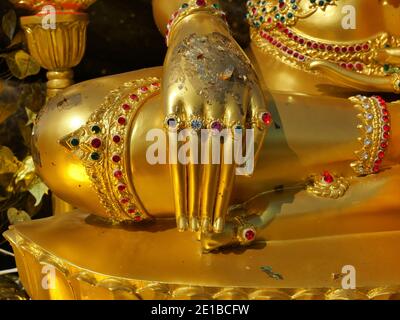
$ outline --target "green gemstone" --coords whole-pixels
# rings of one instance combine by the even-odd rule
[[[100,158],[100,154],[96,152],[93,152],[90,156],[91,159],[95,161],[99,160]]]
[[[386,64],[385,64],[383,68],[385,72],[388,72],[390,69],[390,65]]]
[[[216,9],[219,9],[220,8],[219,4],[213,4],[212,7]]]
[[[185,4],[182,4],[181,8],[184,9],[188,7],[189,5],[187,3],[183,3]]]
[[[78,138],[73,138],[70,140],[70,144],[75,147],[76,147],[78,146],[80,142]]]
[[[92,126],[91,130],[93,130],[91,131],[97,134],[101,132],[101,128],[97,125],[93,125],[95,126]]]

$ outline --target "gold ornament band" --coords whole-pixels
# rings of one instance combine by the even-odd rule
[[[276,1],[249,1],[247,18],[251,26],[251,38],[261,50],[287,64],[304,71],[314,73],[319,72],[309,67],[311,62],[320,60],[333,63],[346,70],[365,75],[383,76],[393,76],[393,84],[394,92],[400,92],[400,82],[396,81],[399,71],[389,64],[380,62],[377,58],[380,50],[400,47],[400,38],[386,33],[381,33],[373,37],[354,42],[338,42],[318,40],[298,32],[293,28],[299,19],[305,19],[320,9],[324,10],[328,5],[334,5],[335,1],[274,0]]]
[[[175,12],[172,15],[167,25],[167,30],[165,35],[166,41],[167,46],[169,46],[170,37],[171,37],[173,30],[176,26],[181,21],[188,16],[198,12],[206,12],[212,15],[214,15],[222,18],[226,25],[229,30],[228,25],[226,21],[226,15],[220,8],[218,4],[214,4],[208,5],[207,0],[193,0],[189,2],[182,4],[180,8]]]
[[[389,111],[387,110],[385,100],[378,96],[374,96],[369,98],[364,96],[359,95],[359,96],[349,98],[354,103],[356,108],[360,111],[358,118],[362,121],[358,126],[362,133],[362,137],[357,138],[362,145],[362,149],[355,152],[358,160],[351,163],[351,166],[358,175],[365,175],[379,172],[389,143],[391,127]]]
[[[263,0],[259,1],[247,1],[248,12],[246,17],[251,25],[256,28],[262,27],[268,29],[275,29],[279,24],[285,26],[294,26],[299,19],[303,19],[309,17],[319,10],[324,10],[329,6],[334,6],[338,0],[272,0],[266,1]]]
[[[102,204],[111,218],[115,221],[129,221],[140,222],[151,217],[146,211],[137,195],[133,182],[134,178],[129,175],[129,160],[128,153],[130,140],[129,135],[131,131],[133,119],[140,108],[148,99],[159,93],[160,87],[159,79],[155,78],[144,79],[126,83],[118,89],[111,92],[104,102],[90,117],[86,124],[63,138],[58,142],[80,158]]]

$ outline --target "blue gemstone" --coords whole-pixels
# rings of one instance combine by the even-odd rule
[[[200,130],[201,129],[203,125],[201,120],[195,119],[196,120],[192,120],[191,125],[192,129],[196,130]]]

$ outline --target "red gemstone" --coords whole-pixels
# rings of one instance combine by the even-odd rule
[[[196,5],[199,6],[206,6],[206,1],[204,0],[196,0]]]
[[[381,146],[382,149],[386,149],[388,146],[387,142],[382,142],[380,146]]]
[[[318,49],[318,44],[317,43],[313,43],[312,46],[313,49]]]
[[[245,238],[247,241],[251,241],[255,239],[256,234],[254,230],[252,229],[247,229],[249,230],[245,230],[244,234]]]
[[[115,135],[114,137],[113,135],[113,140],[115,143],[119,143],[121,141],[121,137],[119,135]]]
[[[385,132],[389,132],[390,130],[390,126],[389,125],[385,125],[384,124],[383,129]]]
[[[299,42],[302,46],[305,42],[305,40],[303,38],[299,38]]]
[[[300,55],[299,58],[299,60],[303,61],[305,58],[305,56],[304,55]]]
[[[129,203],[129,199],[127,198],[124,198],[120,199],[120,201],[121,204],[125,204]]]
[[[329,184],[333,183],[334,179],[332,175],[327,171],[326,170],[323,174],[323,178],[325,182]]]
[[[148,91],[148,87],[144,86],[142,88],[141,86],[141,90],[140,88],[141,92],[143,92],[143,93]]]
[[[343,62],[344,63],[342,63],[339,65],[343,68],[347,68],[347,64]]]
[[[128,104],[124,104],[123,103],[122,108],[127,111],[130,110],[131,106]]]
[[[276,25],[278,29],[279,27],[279,30],[282,26],[282,25],[279,21]],[[273,18],[268,18],[271,19]]]
[[[388,132],[384,132],[383,134],[383,138],[385,139],[389,139],[390,136]]]
[[[382,109],[382,113],[384,116],[388,116],[389,115],[389,111],[386,109]]]
[[[293,38],[294,41],[298,42],[299,38],[296,34]]]
[[[125,125],[126,123],[126,118],[122,116],[118,118],[118,123],[121,125]]]
[[[290,49],[286,52],[290,55],[293,54],[293,50],[291,49]]]
[[[341,50],[342,53],[346,53],[347,51],[347,47],[342,47]]]
[[[389,117],[387,116],[383,116],[383,118],[382,118],[384,122],[388,123],[389,121]]]
[[[265,112],[261,115],[261,119],[265,125],[270,125],[272,121],[272,116],[269,112]]]
[[[357,63],[356,62],[355,67],[358,71],[362,71],[364,67],[363,64],[359,63]]]
[[[138,99],[138,96],[135,94],[131,94],[130,96],[130,100],[131,99],[135,101],[139,100]]]
[[[376,166],[380,166],[382,163],[382,159],[377,159],[375,162],[375,164]]]
[[[129,208],[128,211],[129,214],[135,214],[136,213],[136,209],[134,208]]]
[[[121,159],[122,158],[118,155],[113,155],[112,157],[112,161],[118,163]]]
[[[384,151],[380,151],[378,154],[378,158],[381,159],[382,159],[386,156],[385,155]]]
[[[285,45],[282,49],[282,51],[286,52],[288,49]]]
[[[121,170],[115,170],[114,173],[114,177],[118,179],[121,179],[123,174]]]
[[[291,32],[289,32],[288,35],[289,38],[293,38],[293,33]]]
[[[118,184],[117,189],[118,187],[118,191],[122,192],[126,190],[126,185],[121,183],[122,184]]]
[[[281,48],[282,47],[282,43],[280,42],[277,43],[277,48]]]
[[[282,9],[285,7],[285,3],[284,2],[280,2],[279,4],[279,8]]]
[[[333,46],[332,45],[328,45],[327,48],[328,51],[332,51],[333,50]]]
[[[380,170],[380,168],[377,164],[375,167],[374,165],[373,171],[374,173],[378,173]]]
[[[356,49],[354,50],[358,52],[362,50],[362,47],[359,45],[358,44],[355,48]]]
[[[287,28],[286,28],[282,31],[286,34],[290,33],[289,32],[289,29]]]
[[[364,44],[362,48],[364,48],[362,49],[366,51],[369,50],[369,44]]]
[[[276,40],[275,39],[272,43],[272,45],[276,45],[278,41]]]
[[[98,148],[100,147],[102,143],[100,139],[98,138],[94,138],[91,142],[92,147],[94,148]]]
[[[353,53],[355,50],[356,49],[352,46],[351,45],[348,49],[349,52]]]
[[[138,222],[142,221],[142,217],[140,215],[136,215],[134,218],[134,221]]]
[[[299,53],[298,52],[294,52],[293,56],[296,58],[298,58],[299,57]]]
[[[311,47],[312,46],[312,42],[311,41],[307,41],[307,47]]]
[[[326,49],[326,46],[324,44],[320,44],[319,49],[324,50]]]
[[[153,87],[159,88],[160,87],[160,83],[159,82],[156,82],[151,84]]]
[[[346,67],[348,68],[346,69],[352,70],[353,68],[353,64],[352,63],[348,63]]]
[[[335,47],[334,50],[336,53],[339,53],[341,49],[339,48],[341,47]]]

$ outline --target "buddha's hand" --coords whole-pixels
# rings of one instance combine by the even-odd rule
[[[191,34],[169,48],[164,66],[163,92],[165,101],[166,128],[170,135],[169,144],[170,154],[178,154],[176,161],[170,161],[175,198],[175,207],[178,229],[182,231],[186,230],[219,233],[223,231],[235,175],[240,174],[252,174],[252,164],[264,137],[266,126],[270,121],[263,95],[256,75],[248,59],[234,39],[220,33],[214,32],[206,35]],[[246,162],[248,170],[241,170],[236,157],[240,151],[238,145],[246,139]],[[223,145],[219,144],[220,139],[216,138],[220,133],[225,137]],[[188,137],[191,144],[182,142]],[[177,135],[179,139],[173,137]]]

